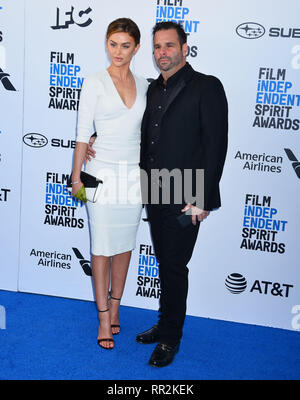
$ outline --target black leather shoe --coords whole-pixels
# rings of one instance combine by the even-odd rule
[[[148,330],[137,335],[136,340],[137,342],[145,344],[149,344],[157,342],[159,339],[158,325],[154,325],[153,327]]]
[[[159,343],[160,344],[157,344],[151,356],[148,364],[154,367],[163,367],[169,365],[173,360],[175,356],[179,349],[179,342],[177,345],[173,346],[168,345]]]

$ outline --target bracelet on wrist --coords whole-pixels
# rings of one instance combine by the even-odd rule
[[[76,182],[71,182],[72,185],[79,183],[81,181],[74,181]]]

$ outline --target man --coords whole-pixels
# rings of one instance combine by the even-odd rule
[[[149,360],[150,366],[161,367],[171,364],[179,348],[186,312],[186,301],[188,290],[188,270],[187,265],[192,255],[201,221],[208,216],[210,211],[220,206],[219,182],[222,174],[227,148],[227,102],[222,84],[217,78],[196,72],[186,61],[187,47],[187,37],[181,25],[171,22],[162,22],[156,24],[153,30],[154,56],[157,65],[161,72],[160,76],[150,84],[147,95],[147,104],[142,124],[140,168],[146,173],[142,175],[142,193],[147,212],[156,257],[159,262],[159,269],[161,288],[159,322],[150,329],[136,336],[137,342],[147,344],[158,342]],[[171,171],[176,169],[180,171],[183,178],[186,170],[192,171],[192,189],[197,192],[198,187],[197,171],[204,170],[203,204],[191,204],[192,200],[177,202],[175,198],[183,190],[176,187],[177,181],[170,186],[170,197],[168,202],[163,202],[164,181],[151,179],[152,172],[164,170]],[[150,188],[146,194],[143,179],[146,175]],[[153,193],[159,191],[159,201],[153,201]],[[94,155],[94,151],[90,149],[89,155]],[[184,178],[181,186],[185,186]]]
[[[161,73],[159,77],[150,84],[147,95],[147,105],[142,124],[141,149],[141,169],[146,171],[149,181],[152,172],[164,169],[171,171],[175,169],[181,171],[183,178],[185,169],[193,172],[192,186],[194,191],[198,184],[196,170],[204,170],[204,184],[203,203],[200,208],[199,203],[193,205],[183,199],[181,203],[175,201],[177,191],[176,182],[171,185],[170,203],[166,204],[162,199],[162,192],[157,205],[153,202],[153,192],[157,190],[164,192],[164,182],[151,179],[150,192],[145,202],[155,253],[159,263],[161,289],[159,322],[150,329],[137,335],[136,341],[145,344],[158,342],[149,360],[151,366],[162,367],[171,363],[179,348],[186,311],[186,301],[188,289],[188,270],[187,265],[191,257],[197,237],[200,222],[207,217],[210,211],[220,206],[219,182],[221,177],[227,149],[227,102],[222,84],[217,78],[196,72],[186,61],[187,50],[186,35],[181,25],[171,22],[162,22],[156,24],[153,30],[154,58]],[[188,211],[183,217],[190,220],[180,224],[182,214]]]

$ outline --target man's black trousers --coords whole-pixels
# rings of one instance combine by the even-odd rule
[[[159,262],[159,269],[161,289],[160,305],[159,330],[160,342],[172,345],[177,344],[180,340],[182,336],[182,331],[186,313],[186,302],[188,290],[188,270],[187,265],[192,255],[199,228],[199,222],[194,226],[191,222],[187,227],[182,227],[177,218],[182,214],[181,210],[183,207],[179,205],[174,205],[148,204],[146,207],[154,249],[156,257]]]

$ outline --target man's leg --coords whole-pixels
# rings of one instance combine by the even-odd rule
[[[163,367],[169,365],[173,360],[175,355],[178,351],[186,312],[186,301],[188,289],[188,270],[187,265],[192,255],[193,249],[196,241],[199,228],[199,222],[194,226],[191,222],[187,227],[183,228],[178,221],[178,217],[182,214],[179,207],[175,209],[171,206],[159,206],[148,205],[148,215],[152,237],[156,255],[159,261],[160,281],[161,285],[160,308],[160,316],[158,327],[154,327],[142,334],[138,335],[137,340],[143,343],[150,343],[159,342],[156,346],[149,360],[149,365],[156,367]]]
[[[162,239],[161,235],[162,231],[161,227],[162,227],[161,213],[162,205],[146,205],[147,216],[150,223],[150,233],[155,255],[159,262]],[[148,329],[148,330],[138,334],[136,338],[137,342],[145,344],[156,343],[159,339],[159,333],[158,324],[155,324],[152,328]],[[162,285],[162,280],[160,275],[160,286],[161,290],[163,290]],[[161,312],[161,305],[158,311]],[[159,276],[161,273],[159,268],[159,270]]]
[[[159,323],[159,342],[170,345],[174,345],[178,343],[182,336],[182,330],[186,313],[186,301],[188,290],[188,270],[187,265],[192,255],[199,228],[199,222],[195,225],[191,224],[184,228],[179,223],[177,218],[181,215],[180,212],[176,211],[171,207],[166,206],[161,209],[161,220],[159,258],[159,264],[161,287],[160,309],[161,313]]]

